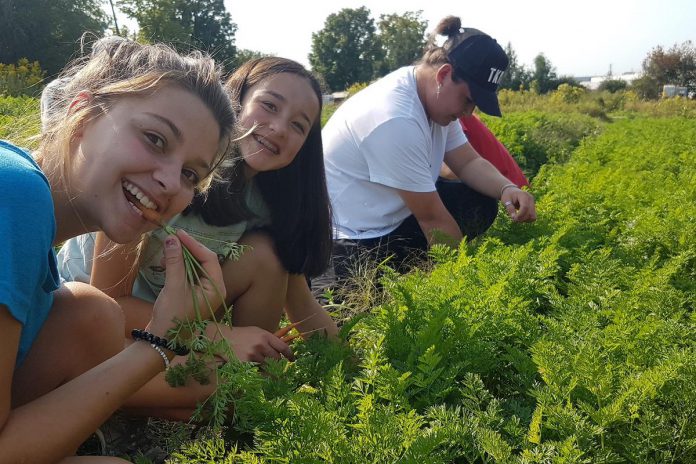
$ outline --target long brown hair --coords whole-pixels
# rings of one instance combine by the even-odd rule
[[[325,178],[320,116],[318,116],[310,129],[307,138],[294,159],[288,166],[277,170],[258,173],[253,179],[270,211],[271,223],[267,228],[274,241],[276,252],[284,266],[290,273],[314,276],[324,271],[330,257],[332,238],[330,206]],[[206,223],[218,226],[230,225],[253,216],[245,204],[245,192],[249,182],[244,173],[244,160],[238,156],[239,161],[220,170],[221,181],[216,181],[206,194],[195,197],[190,212],[200,214]],[[290,73],[303,77],[311,86],[316,96],[321,114],[322,99],[320,86],[315,76],[295,61],[278,57],[263,57],[246,62],[235,71],[225,84],[234,102],[241,102],[249,89],[261,81],[281,73]]]

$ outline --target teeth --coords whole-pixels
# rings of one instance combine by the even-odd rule
[[[261,136],[255,136],[255,139],[262,145],[275,154],[277,154],[277,149],[271,144],[265,138]]]
[[[155,203],[151,200],[136,186],[125,180],[122,183],[123,187],[140,201],[140,203],[149,209],[156,210],[157,207]]]

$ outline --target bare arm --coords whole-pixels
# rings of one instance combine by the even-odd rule
[[[95,241],[90,279],[90,284],[98,288],[113,298],[131,295],[133,283],[137,275],[136,261],[137,257],[137,242],[124,245],[119,245],[109,240],[103,232],[97,232]]]
[[[296,274],[289,274],[288,278],[287,297],[285,309],[288,319],[292,322],[300,322],[297,328],[303,333],[309,333],[313,334],[314,332],[325,333],[329,336],[334,337],[338,334],[338,327],[326,310],[321,306],[311,293],[304,275]]]
[[[532,195],[516,187],[510,180],[505,177],[489,162],[481,157],[473,148],[469,142],[445,154],[445,163],[458,178],[475,190],[488,196],[501,200],[504,204],[509,215],[515,222],[523,222],[534,221],[536,217],[535,203]],[[511,183],[514,188],[506,188],[503,192],[503,187]]]
[[[457,247],[459,242],[463,239],[462,233],[458,225],[443,203],[439,195],[436,191],[430,192],[412,192],[401,190],[397,190],[403,200],[416,219],[430,246],[436,243],[443,243],[452,247]]]
[[[0,464],[21,462],[42,463],[53,463],[73,453],[82,441],[112,414],[129,397],[165,367],[160,355],[146,343],[134,343],[111,358],[52,391],[12,410],[11,392],[21,327],[20,323],[13,318],[5,306],[0,306],[0,451]],[[194,316],[191,291],[185,283],[185,275],[179,242],[174,239],[173,246],[167,249],[167,283],[156,304],[147,330],[162,337],[175,319],[183,320]],[[207,298],[215,304],[222,301],[224,294],[221,271],[215,254],[205,249],[188,237],[180,234],[181,238],[202,264],[215,285],[206,279],[194,290],[198,293],[204,292]]]
[[[96,367],[45,395],[20,407],[11,410],[11,390],[15,358],[17,351],[21,326],[10,314],[5,306],[0,306],[0,317],[0,406],[0,464],[21,462],[42,463],[53,463],[69,455],[134,392],[147,381],[164,368],[159,354],[145,343],[137,343]]]

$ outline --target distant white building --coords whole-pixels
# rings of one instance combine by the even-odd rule
[[[583,80],[578,83],[589,90],[594,90],[598,89],[601,83],[608,80],[620,80],[624,81],[629,85],[636,79],[640,78],[643,74],[640,72],[627,72],[622,74],[617,75],[613,75],[607,76],[608,75],[590,77],[589,80]]]
[[[687,87],[668,84],[663,86],[662,97],[675,97],[679,96],[681,97],[685,97],[689,96]]]

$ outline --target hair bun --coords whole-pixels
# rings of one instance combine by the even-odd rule
[[[440,21],[433,32],[440,35],[444,35],[450,38],[454,37],[460,32],[461,24],[461,18],[454,16],[447,16]]]

